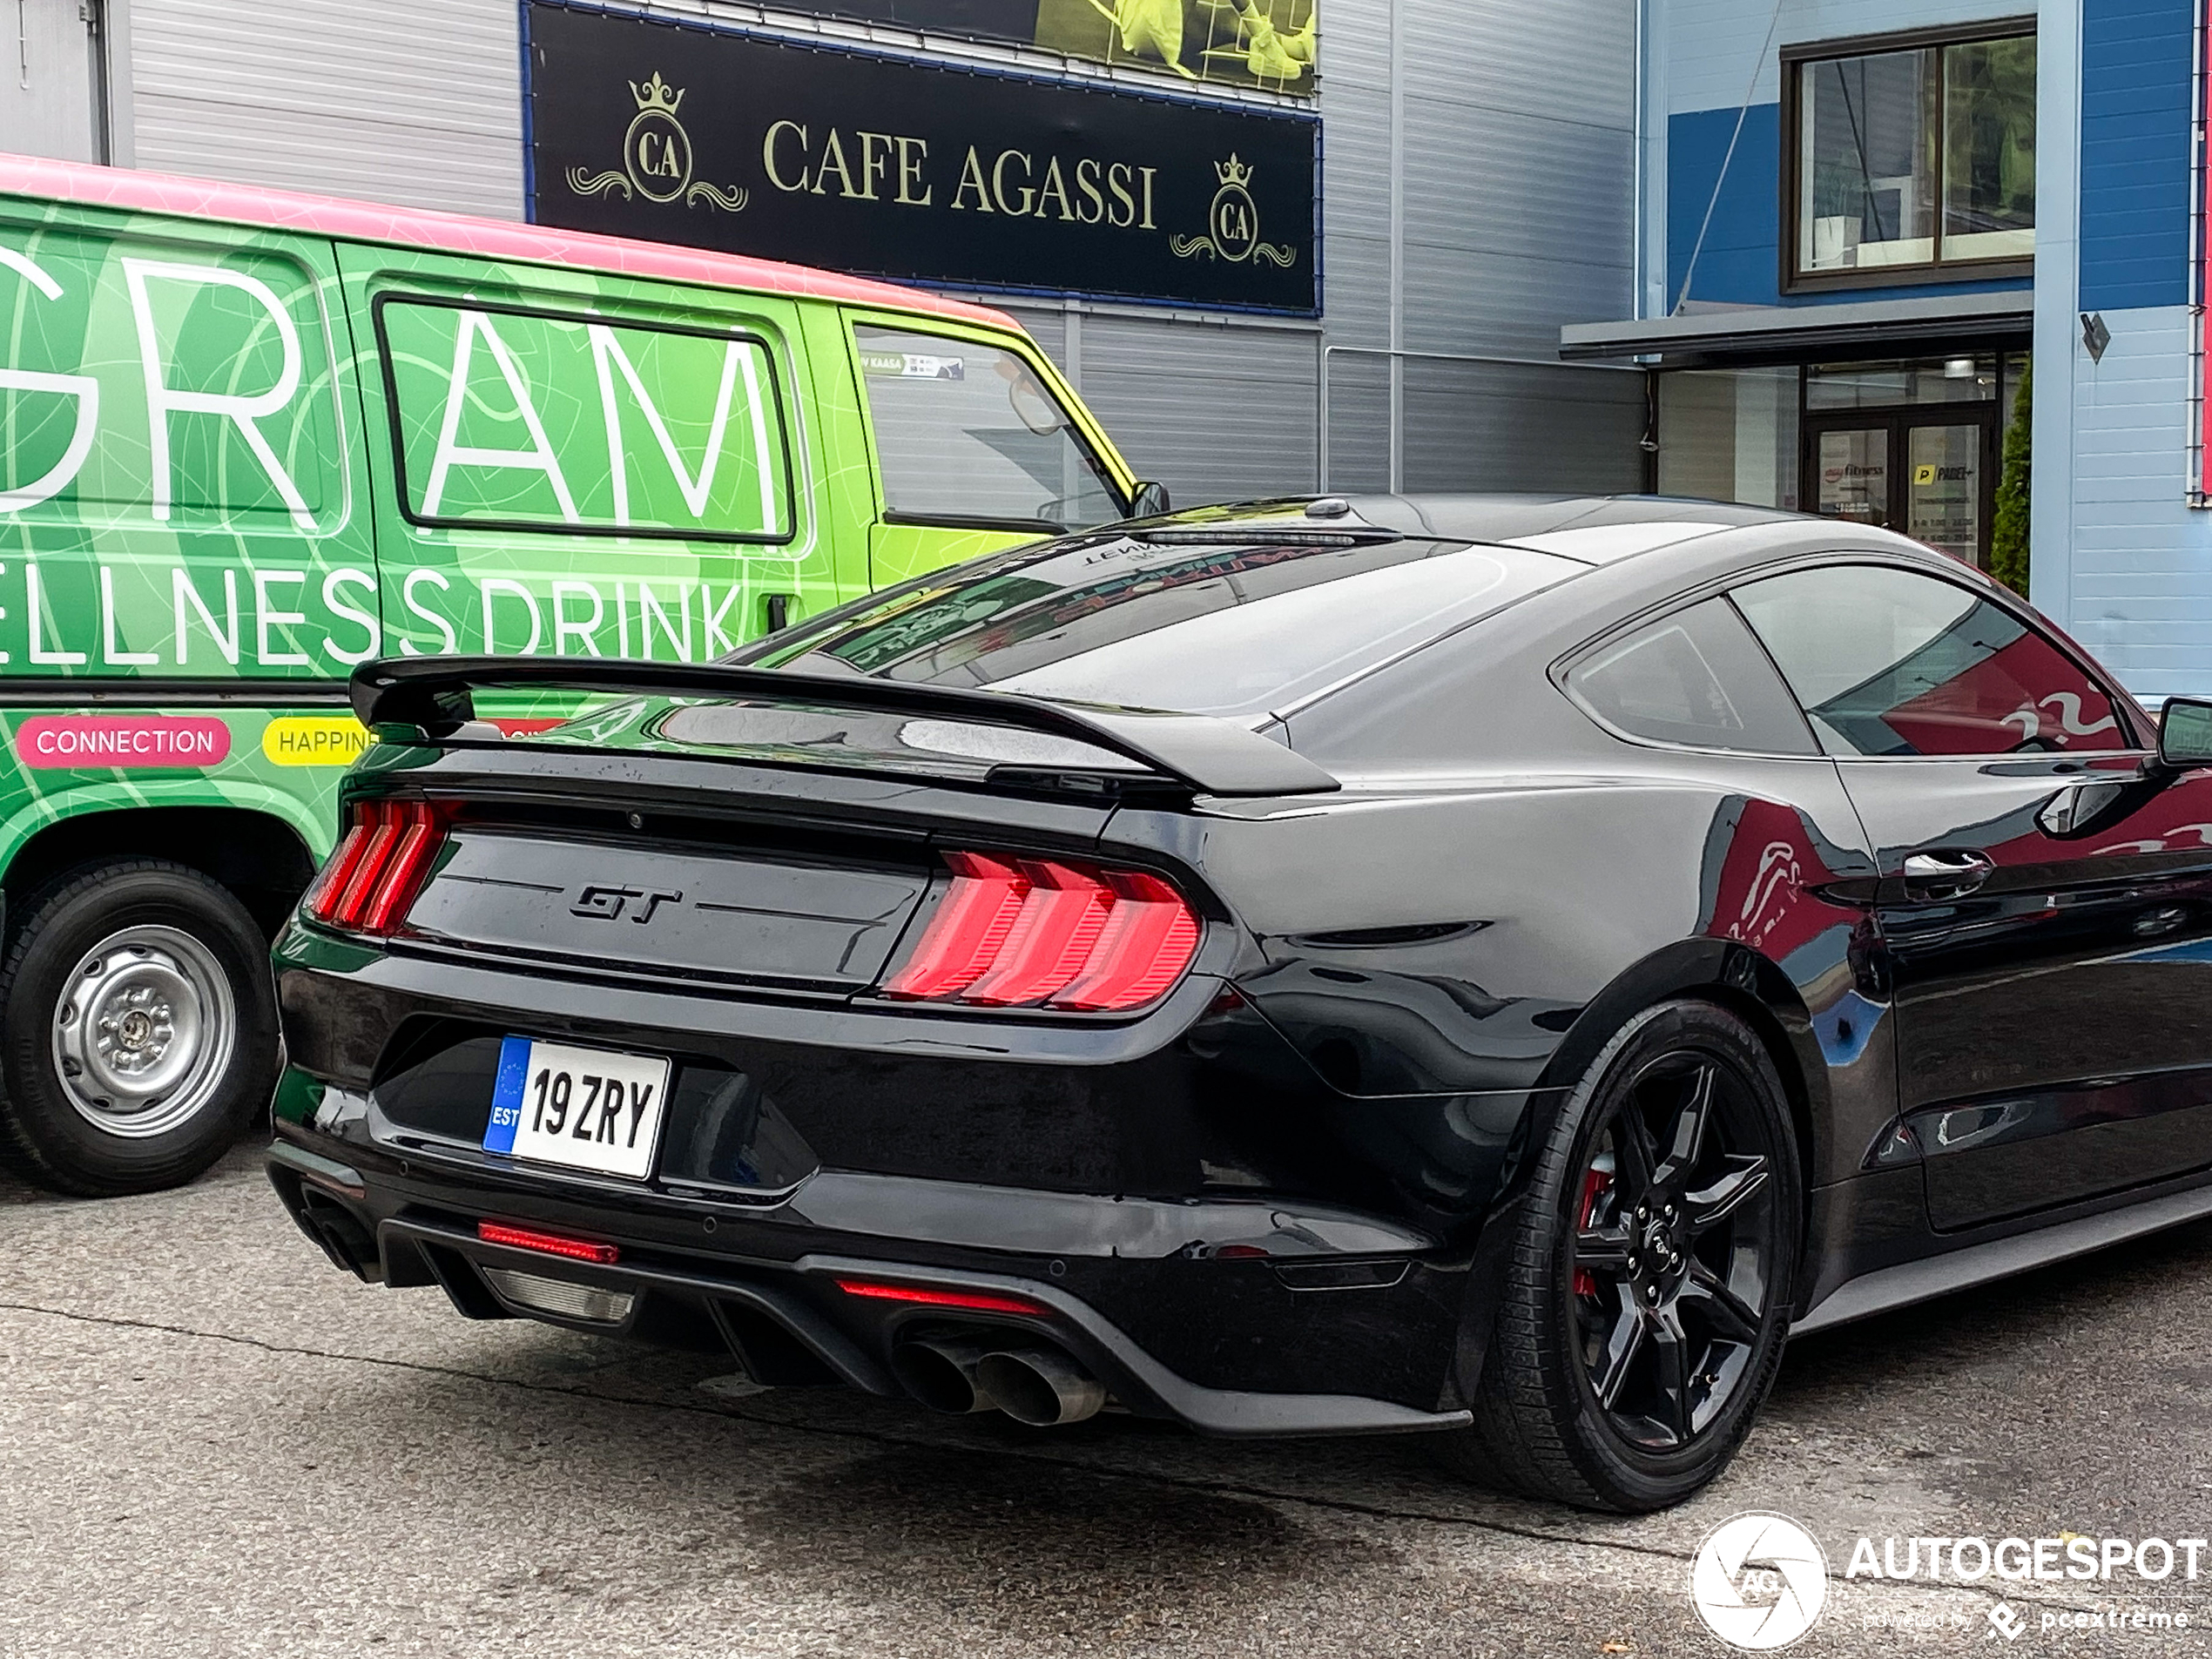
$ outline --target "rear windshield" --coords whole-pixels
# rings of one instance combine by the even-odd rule
[[[856,602],[739,654],[737,660],[815,672],[856,672],[924,684],[997,689],[1065,700],[1229,716],[1274,714],[1587,567],[1541,551],[1414,539],[1318,545],[1259,539],[1169,546],[1120,536],[1057,543],[965,565]]]

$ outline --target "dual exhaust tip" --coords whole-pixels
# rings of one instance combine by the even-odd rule
[[[1000,1348],[968,1339],[922,1339],[900,1345],[893,1353],[894,1370],[911,1394],[934,1410],[957,1414],[998,1409],[1022,1423],[1038,1428],[1080,1422],[1099,1413],[1108,1398],[1104,1386],[1071,1358],[1055,1348],[1033,1345]]]

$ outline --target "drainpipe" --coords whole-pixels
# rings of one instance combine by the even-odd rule
[[[1401,0],[1391,0],[1389,10],[1390,139],[1389,156],[1390,267],[1388,327],[1389,377],[1388,485],[1393,495],[1404,490],[1405,338],[1404,328],[1405,199],[1404,194],[1404,129],[1406,115]]]

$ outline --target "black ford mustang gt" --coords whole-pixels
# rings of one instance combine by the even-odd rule
[[[1195,511],[1055,540],[941,572],[808,621],[720,665],[428,658],[362,668],[355,703],[379,741],[344,788],[350,828],[276,950],[290,1062],[269,1169],[291,1213],[341,1267],[392,1285],[438,1285],[469,1318],[523,1317],[732,1354],[762,1383],[835,1382],[1044,1426],[1119,1406],[1223,1435],[1425,1430],[1467,1471],[1570,1503],[1639,1511],[1680,1500],[1725,1465],[1770,1382],[1784,1339],[2212,1211],[2212,705],[2170,704],[2161,741],[2107,677],[2021,604],[1952,561],[1879,530],[1704,503],[1642,500],[1325,499]],[[477,702],[582,691],[565,725],[506,736]]]

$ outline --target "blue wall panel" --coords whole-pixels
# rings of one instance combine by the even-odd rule
[[[1668,307],[1683,293],[1683,278],[1710,201],[1713,202],[1711,224],[1697,259],[1689,295],[1693,301],[1743,305],[1785,305],[1848,302],[2027,288],[2028,280],[1851,288],[1785,298],[1779,293],[1780,172],[1778,104],[1752,105],[1716,202],[1712,194],[1737,116],[1735,109],[1677,113],[1669,118],[1668,145]]]
[[[2083,0],[2080,253],[2080,303],[2086,311],[2182,305],[2188,300],[2193,0]]]
[[[1750,107],[1696,263],[1690,300],[1770,306],[1778,302],[1779,105],[1770,102]],[[1731,108],[1676,114],[1669,118],[1668,138],[1668,303],[1670,309],[1682,293],[1684,276],[1736,125],[1738,111]]]

